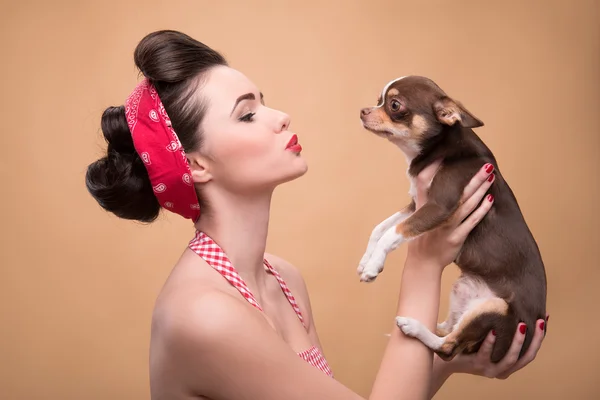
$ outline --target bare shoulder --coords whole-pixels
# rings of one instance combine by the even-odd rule
[[[270,400],[285,398],[290,400],[317,399],[360,399],[357,395],[306,362],[295,353],[291,349],[259,313],[227,293],[213,290],[191,299],[169,306],[170,313],[162,320],[160,353],[169,353],[168,359],[160,373],[153,374],[158,379],[165,379],[164,374],[169,374],[179,387],[179,392],[216,399],[229,399],[252,398]],[[163,362],[157,359],[156,364]]]
[[[165,304],[165,313],[157,313],[157,317],[162,324],[163,329],[171,339],[186,339],[195,340],[212,339],[214,334],[220,334],[222,330],[229,328],[229,324],[234,320],[238,320],[248,315],[249,311],[240,300],[235,298],[229,294],[215,289],[210,289],[206,292],[192,296],[183,295],[179,298],[175,297],[170,300],[170,304]]]
[[[172,295],[157,305],[153,313],[152,324],[151,362],[156,368],[154,375],[158,381],[164,378],[165,373],[173,375],[184,391],[190,390],[201,394],[210,383],[211,370],[217,357],[228,357],[228,352],[235,350],[229,345],[240,326],[244,326],[247,334],[260,336],[261,331],[268,328],[264,319],[259,317],[240,300],[225,292],[212,288],[207,288],[202,292],[193,294],[184,290],[176,295]],[[208,354],[216,354],[209,358]]]
[[[214,273],[213,269],[202,259],[198,258],[195,254],[185,253],[165,284],[156,302],[153,314],[153,333],[160,334],[160,339],[168,345],[185,348],[190,345],[196,347],[211,344],[214,340],[218,340],[223,330],[231,329],[231,324],[240,319],[257,317],[256,313],[243,298],[224,281],[220,275]],[[265,318],[258,318],[259,322]]]

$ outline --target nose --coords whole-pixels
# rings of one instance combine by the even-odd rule
[[[369,115],[371,111],[371,108],[362,108],[361,111],[361,117],[363,117]]]
[[[277,131],[278,133],[286,131],[289,127],[291,122],[290,116],[288,114],[281,112],[277,126],[278,127]]]

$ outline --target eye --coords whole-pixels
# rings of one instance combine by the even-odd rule
[[[402,105],[398,100],[394,99],[390,102],[390,108],[393,112],[397,112],[401,110]]]
[[[245,122],[252,122],[254,117],[255,113],[251,112],[252,113],[248,113],[241,117],[239,120]]]

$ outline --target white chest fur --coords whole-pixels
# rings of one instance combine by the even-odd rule
[[[408,193],[411,197],[412,199],[416,201],[417,191],[417,181],[416,177],[412,177],[409,173],[409,169],[407,169],[406,174],[408,179],[410,183],[410,187]],[[429,181],[426,188],[428,190],[431,185],[433,180],[435,176],[439,170],[439,166],[438,168]],[[410,161],[409,164],[410,166]]]
[[[410,187],[408,193],[411,197],[411,198],[416,200],[417,190],[415,179],[410,179]]]
[[[416,178],[412,177],[409,173],[409,169],[407,167],[406,174],[408,179],[410,183],[410,187],[408,193],[410,195],[411,199],[416,200],[417,191]]]

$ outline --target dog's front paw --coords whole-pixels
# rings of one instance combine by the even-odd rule
[[[384,264],[384,260],[380,260],[376,258],[371,258],[360,272],[360,282],[370,282],[374,281],[377,277],[383,270]]]
[[[360,276],[360,281],[368,283],[371,282],[375,280],[378,274],[379,273],[371,273],[367,271],[364,271]]]
[[[396,322],[397,326],[401,329],[404,334],[411,337],[415,337],[418,335],[421,325],[417,320],[411,318],[405,317],[396,317]]]
[[[364,266],[363,264],[359,264],[359,266],[357,268],[357,273],[358,275],[362,275],[362,274],[364,270]]]
[[[366,252],[362,257],[359,263],[359,265],[357,269],[357,274],[361,276],[370,258],[370,256],[371,254]]]

